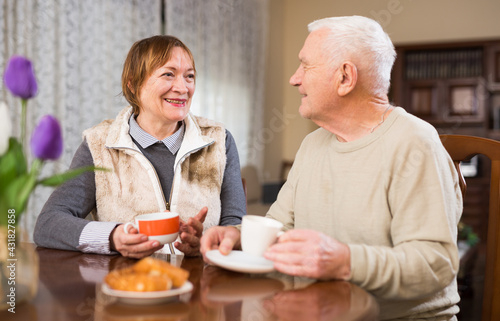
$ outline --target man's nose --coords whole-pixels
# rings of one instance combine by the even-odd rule
[[[296,71],[291,77],[289,81],[289,83],[293,86],[299,86],[301,83],[301,79],[302,77],[300,69],[302,69],[299,67]]]

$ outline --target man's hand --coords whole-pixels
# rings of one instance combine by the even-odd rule
[[[196,216],[188,219],[187,223],[182,221],[180,223],[180,227],[179,232],[181,242],[177,242],[174,244],[176,248],[183,252],[187,256],[196,256],[200,254],[200,239],[202,235],[203,231],[203,223],[205,220],[208,212],[208,208],[204,206]]]
[[[274,261],[274,267],[280,272],[291,275],[325,280],[332,279],[336,279],[347,280],[350,275],[350,250],[348,246],[333,239],[319,232],[311,230],[290,230],[281,236],[278,243],[270,247],[264,255],[268,259]]]
[[[215,226],[206,231],[201,240],[201,246],[200,250],[206,262],[210,262],[206,259],[205,253],[211,250],[218,249],[223,255],[227,255],[234,248],[240,248],[240,232],[237,228],[230,226]]]
[[[155,240],[149,240],[147,235],[141,234],[133,227],[129,229],[128,234],[125,233],[123,224],[119,224],[112,232],[110,236],[110,246],[111,250],[118,251],[122,256],[139,259],[150,255],[164,246],[157,241]]]

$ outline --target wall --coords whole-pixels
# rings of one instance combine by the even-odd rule
[[[303,119],[298,115],[300,97],[296,89],[288,84],[288,80],[298,66],[298,54],[308,33],[307,24],[314,20],[330,16],[361,15],[378,20],[397,46],[399,44],[459,41],[500,38],[500,20],[497,16],[500,12],[500,1],[492,0],[442,0],[438,1],[428,0],[364,0],[338,1],[330,0],[270,0],[270,21],[267,66],[265,115],[266,145],[263,178],[267,182],[276,182],[281,178],[279,173],[282,160],[292,160],[303,138],[317,127],[314,123]],[[282,115],[282,126],[275,126],[277,114]]]

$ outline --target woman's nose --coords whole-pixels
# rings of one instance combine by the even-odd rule
[[[184,78],[185,77],[176,77],[174,80],[173,86],[173,90],[180,93],[184,94],[184,93],[188,92],[188,90],[186,82]]]

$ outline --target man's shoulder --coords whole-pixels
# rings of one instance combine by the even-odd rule
[[[409,113],[404,109],[398,106],[394,111],[397,115],[395,122],[400,127],[404,129],[408,132],[418,130],[422,130],[425,132],[432,132],[436,130],[431,124],[424,120],[414,115]]]
[[[320,144],[330,140],[335,137],[335,135],[327,130],[322,128],[318,128],[312,132],[307,135],[306,136],[303,141],[303,143],[314,144]]]
[[[428,144],[431,142],[435,143],[439,141],[439,135],[437,129],[429,123],[401,109],[400,114],[389,131],[388,134],[389,139],[392,140],[393,144],[399,148],[406,146],[409,148],[414,148],[417,146],[424,144]]]
[[[331,138],[336,136],[327,130],[321,127],[313,131],[308,134],[307,135],[305,139],[310,139],[327,138]]]

